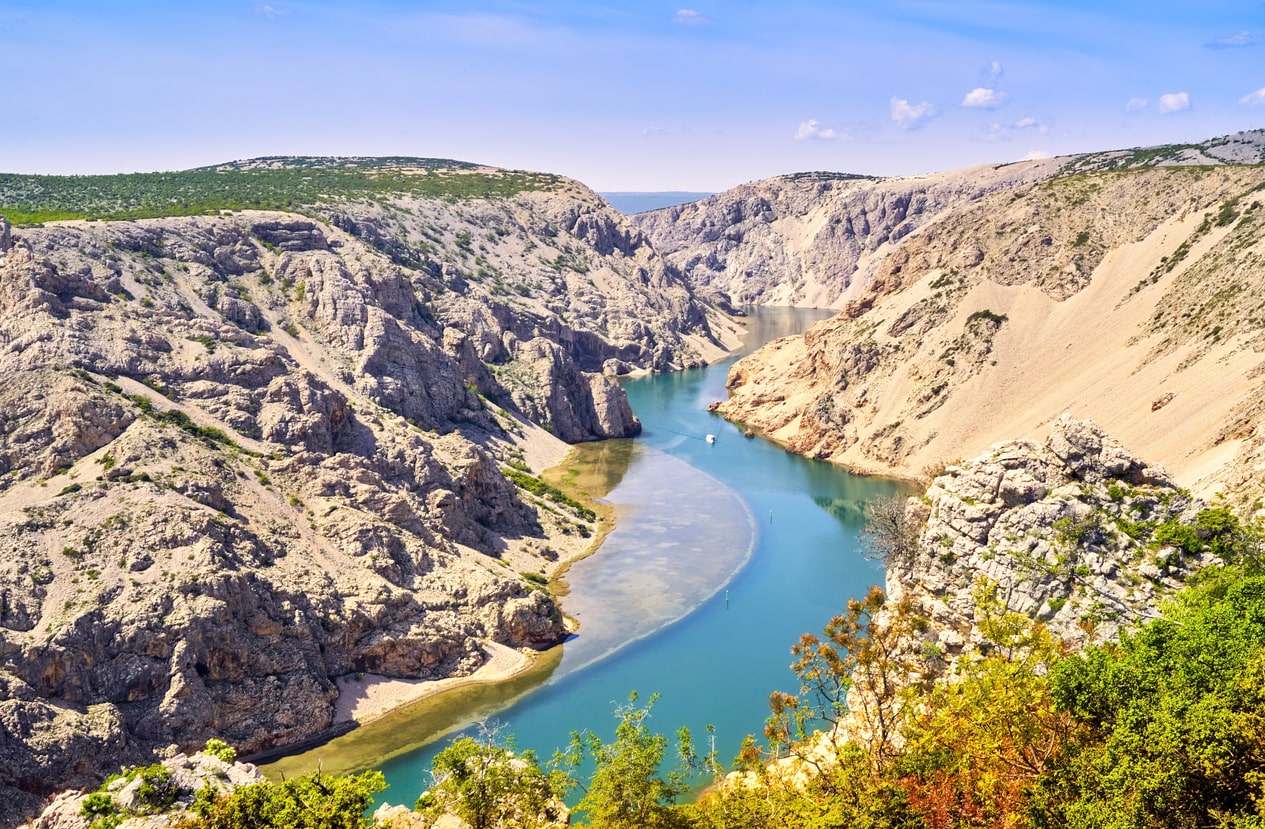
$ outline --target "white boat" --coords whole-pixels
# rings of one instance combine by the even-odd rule
[[[713,434],[707,434],[705,439],[707,443],[712,444],[716,443],[716,436]]]

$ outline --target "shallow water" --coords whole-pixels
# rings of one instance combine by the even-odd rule
[[[685,726],[701,736],[707,723],[716,726],[716,748],[723,761],[735,755],[745,734],[761,732],[771,690],[797,690],[788,648],[806,631],[819,631],[830,617],[882,579],[880,566],[860,554],[858,538],[866,500],[899,491],[896,483],[854,476],[836,467],[790,455],[767,441],[745,439],[736,427],[705,411],[708,402],[725,398],[726,363],[698,370],[640,378],[625,383],[630,402],[646,428],[641,438],[591,448],[599,490],[603,480],[614,485],[607,498],[616,508],[617,525],[596,554],[573,565],[567,576],[571,589],[562,606],[581,623],[579,635],[567,642],[556,665],[543,665],[518,682],[456,691],[450,702],[430,703],[388,717],[303,756],[309,767],[322,760],[327,772],[381,767],[392,788],[381,797],[389,802],[410,804],[425,787],[432,758],[446,741],[415,747],[445,732],[490,717],[502,722],[520,745],[546,758],[566,744],[570,730],[590,729],[609,739],[614,729],[613,711],[634,691],[662,694],[650,722],[664,734]],[[755,344],[803,329],[822,312],[765,308],[751,320]]]

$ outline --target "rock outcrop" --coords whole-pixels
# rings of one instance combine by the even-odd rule
[[[158,829],[175,826],[190,815],[190,809],[200,791],[208,790],[220,793],[230,793],[241,787],[264,782],[265,778],[253,764],[238,762],[202,752],[190,755],[179,753],[145,769],[130,769],[102,787],[97,794],[107,796],[116,813],[118,829]],[[25,825],[24,829],[90,829],[93,821],[82,813],[93,792],[68,790],[57,795],[35,820]]]
[[[885,588],[893,601],[910,598],[915,612],[930,621],[924,639],[911,647],[948,662],[979,643],[977,592],[982,578],[994,587],[1005,608],[1041,621],[1073,647],[1116,638],[1121,628],[1158,615],[1160,601],[1177,590],[1193,572],[1219,560],[1209,551],[1190,553],[1166,541],[1161,527],[1193,524],[1204,504],[1176,486],[1164,471],[1137,458],[1093,424],[1064,415],[1057,419],[1045,444],[1017,440],[997,445],[989,452],[948,469],[933,479],[923,497],[908,500],[907,518],[922,527],[913,549],[904,557],[889,562]]]

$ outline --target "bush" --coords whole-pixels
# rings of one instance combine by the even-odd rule
[[[203,752],[226,763],[233,763],[236,758],[236,751],[232,746],[221,740],[216,738],[212,738],[207,741]]]
[[[546,775],[530,751],[517,756],[510,746],[496,745],[494,733],[484,730],[484,739],[462,738],[446,748],[435,757],[431,768],[435,784],[418,799],[414,810],[434,820],[447,813],[456,815],[473,829],[492,829],[503,826],[530,827],[551,825],[559,816],[555,808],[566,786],[563,777]]]
[[[113,829],[121,823],[124,817],[123,813],[120,807],[110,794],[102,791],[90,793],[81,804],[80,815],[89,819],[91,829]]]
[[[319,772],[279,783],[263,782],[240,787],[229,794],[216,793],[205,789],[199,792],[193,807],[194,814],[177,825],[182,829],[362,829],[370,825],[365,815],[374,795],[387,787],[381,772],[373,771],[353,776],[328,776]]]

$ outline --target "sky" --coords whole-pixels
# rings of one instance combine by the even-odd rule
[[[772,175],[811,170],[907,175],[1050,155],[1192,141],[1265,126],[1265,0],[1050,2],[895,0],[650,0],[410,2],[179,0],[154,1],[0,0],[0,172],[69,174],[175,170],[264,155],[397,155],[437,157],[564,174],[603,191],[719,190]]]

